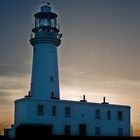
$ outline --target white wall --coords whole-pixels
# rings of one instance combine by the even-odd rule
[[[117,136],[118,134],[118,128],[123,128],[123,135],[125,136],[129,136],[130,134],[130,107],[128,106],[113,105],[92,103],[71,101],[53,100],[45,100],[29,98],[26,98],[16,101],[16,125],[19,125],[20,123],[51,124],[53,125],[53,134],[64,134],[64,125],[70,125],[71,127],[71,134],[74,135],[78,135],[79,133],[79,124],[86,124],[87,126],[87,135],[90,136],[94,136],[95,134],[95,127],[100,127],[101,129],[101,135],[104,136]],[[39,104],[44,106],[44,115],[38,115],[37,112],[37,105],[40,105]],[[70,107],[71,109],[71,117],[65,117],[65,107]],[[95,119],[95,110],[97,109],[101,110],[101,119]],[[121,121],[120,122],[117,118],[117,112],[122,110],[123,114],[123,120]],[[56,116],[52,116],[52,106],[56,106]],[[107,120],[107,111],[110,110],[111,112],[111,120]]]
[[[51,94],[53,91],[54,97],[59,98],[59,87],[58,70],[57,53],[57,47],[58,46],[47,43],[45,44],[41,43],[43,44],[38,44],[34,46],[33,61],[32,75],[31,86],[31,96],[37,98],[39,98],[50,99],[52,95]],[[51,83],[50,77],[53,77],[53,81]]]

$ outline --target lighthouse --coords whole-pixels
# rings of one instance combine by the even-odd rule
[[[54,99],[59,99],[59,82],[58,69],[57,50],[61,42],[60,37],[61,39],[61,34],[59,34],[59,27],[57,21],[57,14],[53,13],[49,2],[47,5],[42,6],[40,12],[39,12],[34,15],[35,19],[35,25],[32,30],[32,35],[30,41],[30,42],[33,47],[33,59],[32,74],[31,83],[30,96],[34,97],[35,98]]]
[[[32,69],[31,84],[30,91],[28,95],[22,98],[15,101],[15,105],[14,120],[13,124],[10,129],[5,129],[5,135],[11,138],[24,139],[31,139],[35,138],[42,139],[58,136],[74,138],[75,137],[81,139],[81,135],[84,138],[91,136],[130,136],[130,126],[131,122],[130,117],[130,106],[125,105],[121,105],[111,104],[105,100],[105,96],[102,103],[88,102],[85,95],[84,95],[82,100],[77,101],[67,100],[61,100],[59,93],[59,77],[58,70],[57,49],[61,43],[61,36],[57,20],[57,14],[53,13],[51,8],[50,3],[41,6],[40,11],[34,14],[35,22],[34,26],[32,29],[32,35],[30,39],[30,42],[33,48],[33,58]]]

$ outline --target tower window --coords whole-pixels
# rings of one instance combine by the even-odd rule
[[[100,110],[96,109],[95,112],[95,119],[100,119]]]
[[[37,108],[37,114],[39,115],[43,115],[44,113],[43,105],[38,105]]]
[[[36,48],[34,46],[34,55],[36,52]]]
[[[65,107],[65,117],[70,117],[71,116],[71,112],[70,107]]]
[[[122,111],[118,111],[118,120],[123,120],[123,112]]]
[[[55,116],[56,116],[56,106],[53,106],[52,109],[52,115]]]
[[[118,136],[123,136],[123,128],[118,128]]]
[[[51,98],[54,99],[54,92],[51,92]]]
[[[65,130],[65,135],[70,135],[70,125],[65,125],[65,126],[64,130],[65,128],[64,132]]]
[[[110,120],[111,120],[111,111],[109,109],[107,112],[107,119]]]
[[[100,136],[100,130],[101,132],[100,128],[101,127],[95,127],[95,136]]]
[[[50,82],[53,82],[54,81],[54,77],[52,76],[50,76]]]

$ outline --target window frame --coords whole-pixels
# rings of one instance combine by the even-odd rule
[[[101,136],[101,127],[97,126],[95,128],[95,136]]]
[[[71,117],[71,108],[69,107],[65,107],[65,117]]]
[[[53,83],[54,81],[54,77],[52,76],[50,76],[50,82]]]
[[[101,119],[101,110],[97,109],[95,111],[95,119]]]
[[[66,135],[70,135],[71,133],[71,126],[69,125],[65,125],[64,128],[64,134]]]
[[[123,112],[122,111],[118,111],[117,115],[117,119],[120,121],[124,120],[123,119]]]
[[[56,116],[56,106],[52,106],[52,116]]]
[[[111,111],[109,110],[107,110],[107,120],[111,120]]]
[[[118,136],[123,136],[123,128],[118,128]]]
[[[37,115],[44,115],[44,105],[42,104],[38,104],[37,107]]]

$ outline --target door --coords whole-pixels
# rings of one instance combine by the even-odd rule
[[[52,127],[51,125],[47,126],[43,125],[21,125],[17,127],[16,130],[16,138],[21,139],[26,139],[30,138],[31,139],[36,138],[40,139],[38,138],[46,138],[51,136],[52,134]]]
[[[86,136],[86,124],[80,124],[79,127],[79,135],[82,136]]]

